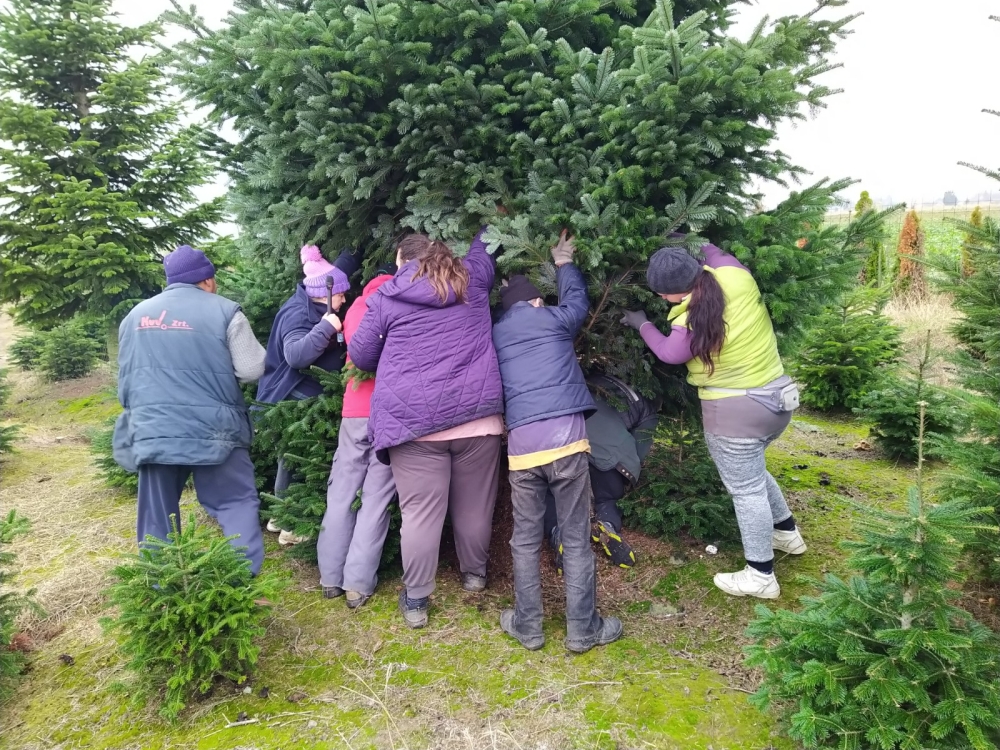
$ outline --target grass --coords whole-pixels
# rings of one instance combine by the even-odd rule
[[[16,507],[33,521],[33,532],[15,543],[24,585],[37,585],[46,616],[26,618],[22,625],[35,641],[30,670],[9,702],[0,705],[0,733],[5,748],[255,748],[535,748],[793,749],[774,720],[750,707],[746,699],[758,677],[742,667],[743,632],[756,602],[727,598],[711,585],[713,573],[740,565],[739,545],[724,545],[719,555],[708,555],[701,543],[630,536],[642,560],[631,572],[599,564],[599,601],[603,611],[623,618],[627,637],[611,646],[573,658],[563,648],[561,586],[546,555],[543,561],[547,645],[529,653],[501,634],[497,617],[512,599],[509,581],[494,581],[483,596],[463,593],[454,567],[442,566],[427,630],[408,631],[396,611],[397,578],[383,579],[373,600],[355,614],[339,600],[322,600],[315,568],[286,558],[269,534],[266,565],[289,578],[291,584],[273,608],[260,666],[248,693],[224,683],[170,726],[157,719],[155,705],[134,694],[118,653],[97,625],[109,572],[119,558],[134,551],[135,501],[103,487],[90,463],[85,434],[115,410],[107,371],[84,381],[45,386],[19,374],[11,417],[28,425],[18,453],[3,460],[0,508]],[[853,448],[868,432],[857,422],[801,415],[768,454],[770,468],[784,488],[809,542],[810,554],[775,562],[784,591],[778,606],[791,606],[812,588],[798,578],[842,569],[837,542],[851,533],[855,509],[848,499],[891,506],[900,502],[913,471]],[[257,723],[229,727],[243,712]]]

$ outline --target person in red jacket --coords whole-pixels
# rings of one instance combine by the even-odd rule
[[[346,594],[346,605],[352,609],[360,607],[373,595],[377,582],[377,571],[389,523],[389,508],[396,491],[391,468],[378,460],[368,435],[371,397],[375,386],[374,377],[362,380],[352,377],[346,385],[337,448],[333,458],[327,494],[327,506],[318,540],[318,561],[323,597],[334,598]],[[351,305],[343,321],[345,340],[349,343],[366,312],[368,301],[381,285],[393,278],[389,273],[380,273],[365,286],[361,296]],[[361,506],[356,512],[353,508],[360,489]]]

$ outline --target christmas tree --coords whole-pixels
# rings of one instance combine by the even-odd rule
[[[982,229],[983,223],[983,215],[980,207],[976,206],[972,212],[968,221],[971,228],[964,236],[961,258],[963,275],[967,277],[974,273],[974,269],[969,251],[967,245],[975,243],[976,239],[975,232]]]
[[[861,281],[871,286],[882,288],[885,284],[887,273],[884,244],[882,236],[873,236],[865,244],[865,251],[867,255],[862,272]],[[863,191],[854,209],[854,217],[860,218],[869,213],[875,211],[875,206],[869,195],[868,191]]]
[[[161,29],[155,24],[130,29],[119,24],[111,12],[111,0],[10,0],[0,12],[0,171],[5,175],[0,187],[0,304],[12,303],[18,321],[51,326],[83,311],[102,317],[162,288],[161,254],[208,235],[210,225],[221,218],[221,202],[198,203],[193,190],[208,181],[215,172],[206,150],[210,140],[200,126],[180,126],[181,107],[169,101],[162,56],[152,54]]]
[[[670,390],[676,374],[653,361],[638,337],[618,326],[621,307],[643,305],[654,314],[666,308],[643,288],[644,263],[674,229],[683,231],[693,250],[706,237],[733,251],[757,276],[779,331],[787,332],[845,288],[860,270],[859,225],[875,230],[878,220],[837,227],[822,225],[823,214],[846,182],[820,183],[797,193],[773,211],[750,216],[759,198],[754,180],[785,180],[801,171],[773,146],[777,122],[801,118],[803,105],[821,107],[831,91],[818,80],[852,17],[826,20],[815,12],[761,23],[745,40],[728,35],[739,3],[716,0],[601,3],[597,0],[541,0],[357,3],[347,0],[265,3],[244,0],[217,31],[179,7],[171,16],[196,37],[179,47],[180,84],[240,134],[226,155],[246,266],[273,291],[271,311],[290,294],[298,269],[297,250],[304,242],[316,242],[331,252],[343,246],[363,246],[369,270],[390,253],[401,234],[416,229],[446,239],[460,251],[483,221],[492,223],[491,241],[503,244],[502,270],[528,272],[546,293],[554,287],[547,249],[564,225],[577,234],[578,260],[588,275],[594,308],[578,343],[586,366],[607,369],[647,391]],[[804,248],[795,246],[806,224],[811,225]],[[820,7],[843,6],[842,0],[822,0]],[[508,216],[497,216],[497,202],[508,208]]]
[[[927,296],[928,291],[924,268],[925,248],[925,234],[920,225],[920,220],[916,210],[911,210],[906,214],[897,247],[896,290],[898,294],[914,300],[920,300]]]
[[[980,520],[986,510],[954,501],[935,505],[926,498],[919,478],[904,514],[857,506],[864,515],[860,540],[844,544],[850,552],[848,564],[857,573],[847,581],[828,574],[815,597],[803,597],[800,613],[757,606],[758,619],[747,630],[756,643],[747,649],[747,665],[764,670],[764,682],[752,700],[759,706],[782,709],[790,721],[789,735],[807,748],[827,747],[854,750],[995,749],[1000,741],[1000,659],[994,634],[952,603],[957,595],[951,585],[961,578],[956,567],[961,548],[987,527]]]

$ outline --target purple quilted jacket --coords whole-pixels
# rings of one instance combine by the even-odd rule
[[[489,296],[495,273],[493,260],[486,252],[481,230],[463,261],[471,276],[465,302],[459,304],[452,292],[443,303],[426,278],[412,279],[417,263],[407,263],[368,300],[368,310],[349,344],[349,356],[356,367],[376,374],[368,433],[377,452],[439,431],[503,412],[503,391],[493,342]]]

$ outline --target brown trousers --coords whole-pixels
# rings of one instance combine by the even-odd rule
[[[401,543],[404,582],[409,599],[425,598],[434,591],[442,531],[446,515],[450,513],[461,572],[485,575],[498,485],[501,436],[484,436],[450,441],[412,441],[389,449],[390,464],[398,493],[402,518]]]

